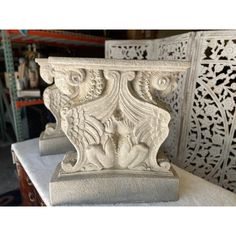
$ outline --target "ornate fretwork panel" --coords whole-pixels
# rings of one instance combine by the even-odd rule
[[[106,58],[113,59],[140,59],[138,60],[152,59],[153,51],[153,41],[151,40],[120,40],[116,41],[106,41],[105,48],[105,54]]]
[[[169,125],[170,129],[170,133],[166,141],[164,142],[163,147],[164,152],[168,155],[171,160],[176,163],[178,154],[179,146],[179,141],[181,133],[181,128],[182,118],[184,114],[183,108],[186,80],[190,78],[188,73],[184,73],[179,76],[176,81],[177,82],[176,89],[171,93],[162,95],[164,94],[157,93],[158,99],[169,105],[171,110],[171,120]],[[155,47],[154,58],[158,60],[168,60],[172,61],[174,60],[178,61],[179,60],[183,61],[186,60],[191,61],[192,55],[192,45],[194,34],[192,33],[187,33],[176,36],[160,39],[155,40]]]
[[[236,38],[220,37],[215,37],[217,38],[206,38],[202,41],[202,45],[200,54],[201,56],[200,60],[204,61],[207,60],[211,60],[216,61],[214,60],[225,61],[229,61],[234,62],[236,59]]]
[[[199,50],[195,60],[196,67],[192,74],[194,82],[189,86],[191,98],[188,105],[188,109],[190,113],[189,117],[186,117],[186,122],[184,126],[186,130],[186,137],[182,137],[185,144],[183,148],[183,157],[182,164],[184,168],[212,182],[220,185],[225,188],[236,192],[236,59],[236,33],[230,32],[207,32],[205,33],[198,33],[197,37]]]
[[[194,35],[194,33],[186,33],[188,34],[183,34],[166,38],[160,39],[155,40],[155,45],[154,58],[158,60],[187,60],[189,59],[190,47],[191,41]]]

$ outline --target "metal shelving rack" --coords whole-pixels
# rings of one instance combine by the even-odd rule
[[[4,52],[4,57],[5,61],[6,71],[8,73],[8,77],[10,84],[10,92],[11,104],[13,119],[14,123],[13,126],[17,141],[22,141],[23,139],[22,130],[21,113],[20,109],[17,109],[15,105],[17,100],[16,88],[16,84],[14,72],[14,65],[12,49],[11,41],[9,37],[9,35],[6,31],[2,30],[1,32],[2,40],[2,44]]]
[[[10,136],[6,131],[7,127],[6,123],[9,122],[13,125],[11,126],[14,127],[14,123],[13,118],[11,106],[9,103],[8,98],[9,91],[7,91],[4,87],[0,77],[0,140],[4,141],[4,143],[0,143],[0,147],[3,144],[7,144],[12,142],[12,140]]]
[[[13,128],[16,136],[17,142],[24,140],[22,118],[22,112],[25,113],[25,107],[28,106],[40,104],[44,104],[42,99],[18,99],[16,91],[16,82],[14,76],[14,65],[12,47],[12,43],[20,43],[29,44],[33,43],[40,44],[44,44],[49,46],[64,47],[66,46],[71,47],[79,47],[83,46],[94,47],[104,47],[104,45],[106,38],[70,32],[47,30],[28,30],[25,32],[18,30],[1,30],[1,37],[2,47],[4,51],[4,55],[6,70],[7,71],[10,84],[10,89],[11,107],[13,118]]]

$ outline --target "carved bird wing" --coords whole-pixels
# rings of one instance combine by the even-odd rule
[[[93,116],[88,114],[80,107],[74,107],[68,112],[66,116],[67,116],[69,126],[67,128],[67,134],[75,146],[79,147],[82,143],[84,147],[94,144],[99,144],[101,141],[101,135],[102,137],[104,131],[104,127],[102,123]]]
[[[147,144],[148,146],[157,145],[157,146],[161,145],[168,135],[169,132],[168,125],[170,118],[169,114],[165,111],[161,109],[157,108],[158,109],[154,109],[152,113],[146,114],[147,116],[145,120],[141,121],[138,125],[137,129],[135,131],[135,135],[139,141],[139,142],[143,142]]]
[[[97,99],[87,103],[80,106],[80,108],[84,110],[86,114],[90,114],[98,120],[99,120],[103,123],[109,118],[111,117],[113,113],[117,106],[118,99],[118,92],[119,90],[118,79],[113,79],[107,86],[106,91],[102,94],[100,98],[97,98]]]
[[[67,135],[73,144],[81,149],[81,142],[83,147],[88,145],[97,144],[101,143],[101,137],[104,132],[104,123],[109,119],[116,108],[117,104],[118,96],[117,97],[119,87],[118,85],[118,80],[112,80],[110,84],[104,93],[101,97],[94,100],[90,101],[85,104],[78,105],[74,107],[69,109],[65,114],[66,122],[63,122],[63,130]]]
[[[44,94],[44,100],[49,102],[45,102],[47,106],[54,116],[56,118],[57,122],[60,122],[60,109],[66,105],[69,101],[70,100],[68,96],[64,94],[62,94],[58,88],[54,85],[48,87]],[[48,95],[50,98],[51,99],[47,99]]]
[[[121,93],[120,105],[125,115],[135,126],[134,133],[138,141],[138,142],[145,143],[150,146],[156,143],[162,143],[168,135],[168,124],[170,120],[170,116],[169,113],[162,109],[157,107],[154,105],[147,102],[142,101],[134,97],[130,92],[127,85],[126,87],[124,83]]]

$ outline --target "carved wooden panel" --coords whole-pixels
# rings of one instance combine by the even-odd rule
[[[201,32],[197,33],[196,39],[198,51],[195,58],[194,63],[195,67],[192,68],[191,79],[188,88],[189,93],[187,111],[183,128],[182,141],[183,145],[181,149],[181,165],[186,169],[214,183],[218,184],[227,189],[236,192],[236,98],[236,32],[224,32]]]
[[[153,51],[153,40],[114,40],[109,41],[105,41],[105,56],[106,58],[115,59],[141,59],[143,60],[148,59],[152,59]]]

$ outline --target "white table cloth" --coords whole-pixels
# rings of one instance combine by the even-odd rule
[[[236,194],[222,188],[192,174],[173,165],[173,167],[176,171],[179,177],[180,181],[180,191],[179,200],[174,202],[162,202],[148,205],[161,206],[236,206]],[[55,169],[57,165],[63,158],[63,154],[58,155],[40,156],[39,151],[38,142],[38,138],[22,142],[13,144],[12,149],[37,190],[45,204],[50,207],[49,187],[49,183]]]

